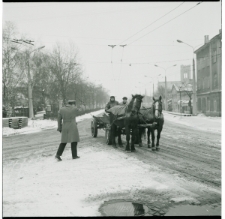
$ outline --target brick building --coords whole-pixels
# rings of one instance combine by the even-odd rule
[[[218,35],[214,36],[210,41],[208,36],[205,36],[205,40],[204,45],[199,48],[195,51],[197,62],[197,107],[198,113],[204,113],[209,116],[221,116],[221,93],[222,71],[222,55],[221,44],[222,34],[220,30]]]

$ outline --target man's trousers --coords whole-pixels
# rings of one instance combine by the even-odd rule
[[[72,156],[73,158],[77,157],[77,142],[72,142],[71,144],[71,148]],[[61,156],[64,150],[67,143],[60,143],[57,153],[58,156]]]

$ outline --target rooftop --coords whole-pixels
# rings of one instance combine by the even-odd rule
[[[208,46],[209,46],[212,41],[217,38],[222,38],[222,34],[220,31],[220,33],[216,35],[210,40],[206,43],[194,51],[195,55],[197,53]]]

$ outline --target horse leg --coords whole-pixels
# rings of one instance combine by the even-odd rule
[[[137,134],[137,129],[136,128],[132,128],[132,132],[131,145],[131,152],[134,152],[135,150],[135,146],[134,145]]]
[[[112,146],[116,148],[116,146],[117,148],[115,139],[116,133],[116,126],[113,124],[111,128],[112,128]]]
[[[121,128],[119,126],[118,131],[118,143],[121,148],[123,145],[121,137]]]
[[[160,148],[159,147],[159,141],[162,129],[157,129],[157,138],[156,149]]]
[[[147,140],[148,148],[150,148],[151,147],[150,142],[150,140],[151,128],[148,127],[147,137],[148,139]]]
[[[142,147],[143,146],[142,141],[142,135],[145,129],[141,128],[139,128],[138,136],[139,140],[139,146]]]
[[[124,150],[129,151],[130,149],[130,144],[129,146],[130,136],[130,130],[128,126],[125,127],[126,137],[126,142],[127,140],[126,149]]]
[[[152,149],[154,152],[155,148],[155,129],[153,128],[151,132],[152,136]]]

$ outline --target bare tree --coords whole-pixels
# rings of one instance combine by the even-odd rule
[[[52,54],[51,55],[51,59],[50,68],[51,72],[54,76],[60,89],[60,94],[62,98],[64,104],[66,104],[66,102],[68,90],[70,86],[69,85],[73,82],[75,85],[78,80],[80,73],[81,75],[81,70],[77,62],[77,53],[74,46],[70,44],[69,48],[64,47],[59,44],[57,44],[53,50]]]
[[[188,83],[183,82],[182,85],[183,83],[183,89],[188,97],[189,97],[189,104],[190,110],[190,114],[192,114],[192,106],[191,102],[193,93],[192,85]]]
[[[12,42],[14,38],[18,36],[15,25],[11,22],[6,22],[4,27],[3,30],[3,42],[2,63],[2,69],[3,97],[3,103],[8,106],[12,105],[13,107],[16,102],[17,94],[16,96],[17,90],[17,88],[24,79],[25,71],[26,67],[24,61],[23,63],[24,54],[21,50],[20,46],[22,45]]]

